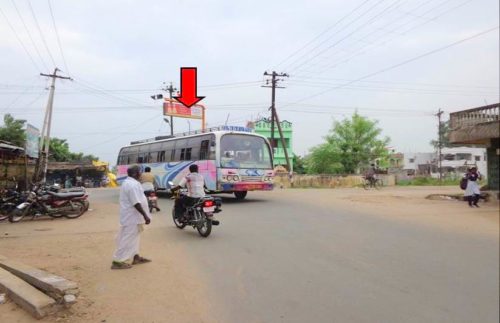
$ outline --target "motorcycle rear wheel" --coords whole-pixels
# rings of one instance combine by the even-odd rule
[[[60,213],[58,212],[56,213],[46,213],[51,217],[56,218],[60,218],[64,216],[65,214],[61,212]]]
[[[30,207],[28,207],[24,209],[15,209],[9,214],[8,218],[10,223],[16,223],[20,221],[27,215],[30,210]]]
[[[8,219],[10,213],[14,210],[16,209],[16,205],[12,203],[5,203],[0,206],[0,221],[2,221]]]
[[[84,214],[85,212],[86,211],[84,202],[80,201],[76,202],[73,202],[72,205],[74,210],[73,210],[69,213],[64,213],[64,215],[66,218],[73,219],[77,218]]]
[[[173,221],[177,228],[182,229],[187,225],[186,223],[182,222],[181,222],[176,218],[175,213],[175,209],[173,209],[172,212]]]
[[[202,224],[197,226],[198,233],[203,237],[208,237],[211,233],[212,228],[212,224],[211,220],[205,217],[203,214],[204,220]]]

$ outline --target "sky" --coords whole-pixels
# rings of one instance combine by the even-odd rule
[[[350,117],[354,112],[378,121],[383,134],[391,139],[391,148],[403,152],[432,152],[429,142],[437,136],[437,111],[442,108],[445,121],[451,112],[499,102],[499,2],[495,0],[317,0],[235,1],[209,0],[205,1],[59,0],[0,0],[0,116],[9,113],[41,129],[48,96],[49,80],[39,73],[50,73],[57,67],[73,81],[57,79],[51,135],[68,141],[71,151],[95,155],[114,165],[120,148],[135,140],[169,134],[169,127],[163,119],[161,103],[149,97],[162,92],[161,88],[171,82],[179,89],[180,67],[198,67],[198,95],[207,97],[201,102],[206,106],[208,127],[224,124],[245,125],[247,121],[269,116],[271,90],[265,87],[264,71],[286,73],[276,91],[276,106],[281,120],[293,122],[293,149],[295,154],[304,155],[314,146],[322,143],[334,123]],[[175,133],[201,128],[201,121],[175,118]]]

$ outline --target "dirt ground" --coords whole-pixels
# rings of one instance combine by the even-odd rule
[[[192,266],[186,262],[182,252],[182,246],[166,245],[161,235],[166,233],[158,221],[147,227],[142,237],[141,248],[147,257],[153,259],[153,263],[141,265],[128,270],[110,270],[111,259],[114,248],[114,241],[118,227],[118,205],[114,203],[98,204],[91,202],[91,210],[80,218],[74,220],[58,219],[40,219],[13,224],[5,222],[0,224],[0,254],[56,274],[79,283],[81,293],[76,304],[70,309],[38,321],[11,302],[0,306],[0,322],[168,322],[211,322],[209,305],[205,299],[204,284],[200,283]]]
[[[55,219],[41,219],[12,224],[6,222],[0,223],[0,254],[59,275],[79,283],[81,292],[76,305],[55,315],[37,322],[212,322],[212,310],[205,284],[201,279],[196,265],[188,262],[181,244],[164,238],[168,224],[164,221],[154,221],[143,234],[141,246],[145,256],[152,258],[154,263],[134,267],[130,270],[116,271],[109,270],[117,230],[118,204],[92,201],[91,210],[77,220]],[[485,235],[499,238],[499,201],[481,202],[480,208],[469,208],[466,203],[452,200],[429,200],[424,198],[430,194],[450,194],[461,193],[456,187],[386,187],[380,191],[357,189],[318,189],[305,203],[319,204],[332,209],[340,208],[427,225],[473,234]],[[35,320],[11,302],[0,306],[0,322],[30,322]],[[301,196],[303,189],[278,189],[269,193],[255,193],[270,198],[277,195]],[[477,216],[481,220],[474,227],[467,226],[471,215]]]

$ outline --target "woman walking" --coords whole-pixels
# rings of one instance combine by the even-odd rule
[[[467,180],[467,184],[464,195],[467,199],[470,207],[479,207],[478,202],[480,198],[480,193],[478,181],[481,180],[481,174],[478,172],[476,167],[471,167],[465,176]]]

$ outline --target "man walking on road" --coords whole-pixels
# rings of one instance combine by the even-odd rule
[[[151,260],[139,256],[140,234],[143,230],[143,224],[147,225],[151,223],[147,200],[139,180],[141,173],[139,166],[131,166],[128,170],[128,176],[121,185],[119,203],[120,201],[120,229],[116,239],[117,247],[113,257],[111,269],[130,269],[132,265],[150,262]]]

